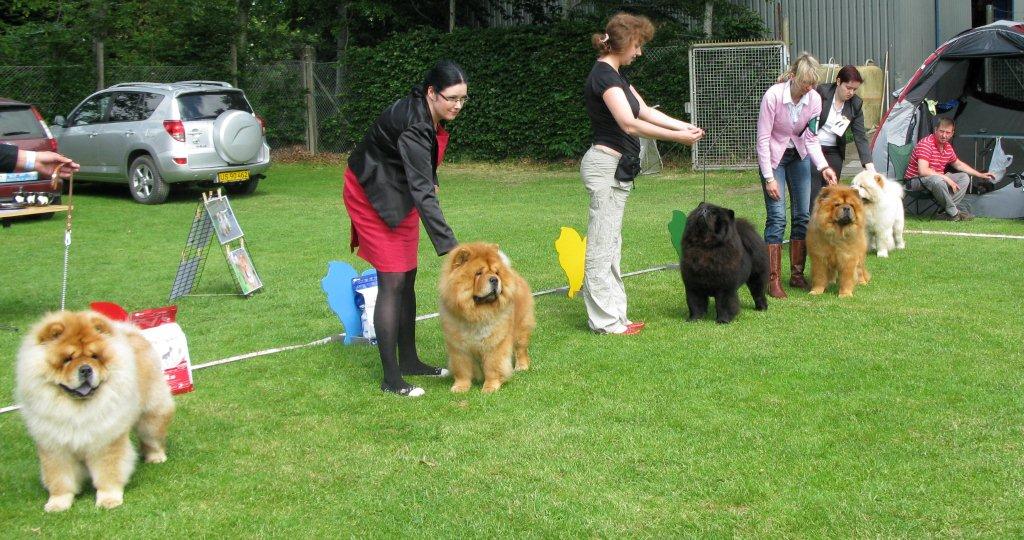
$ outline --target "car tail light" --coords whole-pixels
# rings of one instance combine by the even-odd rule
[[[163,123],[164,128],[173,139],[180,142],[185,142],[185,133],[182,121],[178,120],[164,120]]]
[[[187,157],[173,157],[172,159],[176,164],[181,165],[186,165],[187,163]]]
[[[53,136],[42,116],[34,106],[30,109],[39,122],[44,133],[45,133],[50,150],[56,152],[58,151],[58,147],[56,139]]]
[[[259,124],[261,128],[261,133],[265,135],[265,123],[263,119],[258,115],[254,115],[259,123]]]

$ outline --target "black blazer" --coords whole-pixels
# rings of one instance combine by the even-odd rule
[[[854,95],[843,104],[842,114],[852,120],[848,129],[852,129],[854,141],[863,166],[872,163],[865,128],[862,107],[862,99],[858,96]],[[836,90],[836,83],[819,85],[816,89],[822,99],[822,109],[819,119],[819,126],[824,126],[830,113]],[[846,160],[846,143],[837,144],[838,152],[842,160]]]
[[[17,146],[6,144],[0,144],[0,173],[13,172],[16,168],[18,153],[19,151]]]
[[[389,227],[395,228],[413,207],[417,208],[426,231],[437,253],[441,256],[454,248],[457,242],[442,213],[435,192],[437,182],[437,147],[436,131],[423,94],[415,89],[410,95],[395,102],[383,112],[348,158],[348,166],[354,173],[375,210]]]

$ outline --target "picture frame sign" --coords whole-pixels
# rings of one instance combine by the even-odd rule
[[[217,236],[219,243],[223,245],[242,237],[243,233],[227,198],[223,196],[209,198],[205,202],[205,207],[213,225],[213,228]]]
[[[247,296],[259,289],[263,286],[262,282],[257,273],[254,265],[249,254],[244,246],[228,251],[228,262],[234,276],[241,289],[243,294]]]

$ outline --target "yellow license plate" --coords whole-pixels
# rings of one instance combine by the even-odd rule
[[[223,183],[237,182],[249,180],[250,176],[250,172],[247,170],[241,170],[239,171],[231,171],[218,173],[217,178],[218,182]]]

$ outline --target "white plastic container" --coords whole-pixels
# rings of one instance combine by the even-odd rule
[[[376,345],[376,339],[375,330],[373,324],[375,303],[378,290],[376,274],[369,274],[352,279],[355,302],[356,306],[360,313],[363,337]]]

